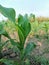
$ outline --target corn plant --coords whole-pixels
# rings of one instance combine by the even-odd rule
[[[35,22],[35,15],[31,13],[30,16],[31,21],[32,19],[32,22]]]
[[[37,38],[39,38],[39,35],[40,25],[38,21],[34,21],[36,22],[32,22],[31,25],[31,31],[33,35]]]
[[[49,22],[41,22],[40,24],[40,28],[43,32],[44,30],[44,35],[48,40],[49,32],[48,34],[49,28]]]
[[[48,34],[49,26],[49,22],[45,22],[44,25],[44,27],[43,27],[46,34],[45,35],[45,36],[48,40]]]
[[[14,9],[12,8],[7,8],[0,5],[0,13],[6,17],[12,22],[13,22],[14,25],[16,30],[18,33],[19,38],[19,42],[16,41],[16,43],[10,36],[10,34],[9,36],[7,31],[6,31],[1,34],[3,35],[8,38],[13,46],[16,47],[17,53],[18,51],[20,56],[19,59],[21,61],[17,62],[17,60],[15,63],[10,60],[6,59],[2,59],[4,58],[0,59],[0,61],[5,63],[7,65],[30,65],[29,58],[31,52],[36,46],[34,42],[31,42],[26,45],[26,47],[24,47],[26,39],[28,35],[31,30],[31,26],[29,22],[28,16],[26,15],[23,16],[21,15],[18,16],[18,23],[16,23],[16,19],[15,18],[16,14]],[[0,36],[0,42],[1,42],[1,35]],[[2,31],[4,31],[3,29]],[[0,28],[1,28],[1,27],[0,26]],[[1,43],[0,43],[0,44],[1,44]]]

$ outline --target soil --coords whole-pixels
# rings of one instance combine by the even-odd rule
[[[32,55],[32,54],[36,56],[38,55],[41,56],[39,55],[45,56],[48,60],[49,58],[49,37],[48,39],[43,36],[37,36],[39,37],[34,36],[30,36],[32,35],[28,36],[27,40],[26,38],[26,43],[30,42],[34,42],[37,46],[34,50],[31,55]],[[4,48],[2,52],[4,58],[7,58],[13,60],[17,60],[15,59],[19,60],[19,58],[18,53],[14,52],[13,53],[13,49],[10,49]],[[35,62],[34,61],[32,58],[30,58],[31,62],[30,60],[31,64],[32,65],[41,65],[39,61],[38,64]],[[0,65],[5,65],[5,64],[0,62]],[[6,39],[5,37],[4,40]],[[46,51],[44,50],[47,49]],[[47,51],[48,49],[48,53]],[[25,45],[26,47],[26,44]],[[43,54],[43,52],[44,52],[44,53]]]

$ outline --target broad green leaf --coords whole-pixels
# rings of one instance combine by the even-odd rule
[[[15,42],[14,40],[10,38],[10,41],[13,46],[15,46],[19,47],[19,42]]]
[[[19,38],[21,43],[24,43],[25,35],[24,31],[22,27],[18,25],[19,26],[16,26],[18,30]]]
[[[31,43],[28,43],[25,49],[25,53],[26,55],[30,54],[30,53],[36,46],[34,42],[29,42]]]
[[[25,36],[23,28],[17,24],[16,23],[15,28],[17,30],[19,37],[21,47],[22,46],[24,42],[25,38],[24,34]]]
[[[28,18],[28,17],[27,13],[24,17],[24,24],[22,26],[25,32],[25,39],[31,30],[31,27],[30,22]]]
[[[20,26],[23,25],[24,22],[23,17],[23,16],[19,14],[18,19],[18,23]]]
[[[12,8],[7,8],[0,5],[0,13],[6,17],[13,22],[15,22],[15,15],[16,17],[15,10]]]
[[[29,20],[27,14],[25,16],[19,15],[18,20],[18,24],[23,28],[25,35],[25,39],[29,33],[31,29],[31,24],[30,26]]]
[[[25,35],[24,32],[24,31],[21,25],[22,25],[23,21],[23,16],[21,15],[19,15],[18,20],[18,25],[19,25],[18,29],[18,33],[21,44],[24,43],[25,36],[23,35]]]
[[[30,54],[32,51],[36,46],[34,42],[31,42],[27,44],[26,48],[24,48],[22,58],[26,58],[29,54],[30,56]]]
[[[25,37],[24,40],[25,40],[31,29],[31,26],[28,19],[28,16],[26,15],[25,16],[20,15],[18,16],[18,25],[22,27],[23,31],[21,30],[23,32],[23,35]],[[22,34],[19,34],[20,32],[18,33],[19,34],[19,37],[21,39]],[[23,39],[23,38],[22,39]],[[23,41],[23,40],[22,41]]]

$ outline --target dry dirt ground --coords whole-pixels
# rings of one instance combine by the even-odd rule
[[[47,39],[44,35],[40,36],[36,36],[35,34],[35,36],[29,35],[26,40],[26,43],[30,42],[34,42],[37,46],[36,47],[33,51],[32,54],[36,56],[36,55],[41,56],[45,56],[49,61],[49,38]],[[11,37],[19,41],[19,39],[18,34],[15,34],[15,33],[11,35]],[[3,37],[2,36],[3,41],[7,40],[7,38]],[[26,47],[26,44],[25,45]],[[5,49],[6,49],[6,48],[5,47]],[[13,53],[13,55],[14,55],[14,54]]]
[[[38,36],[40,37],[34,36],[29,36],[28,41],[30,42],[34,42],[37,46],[34,51],[33,51],[35,55],[42,55],[46,57],[48,60],[49,58],[49,38],[47,39],[44,35],[42,36]]]

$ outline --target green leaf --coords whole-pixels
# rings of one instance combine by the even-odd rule
[[[6,17],[13,22],[15,22],[15,15],[16,17],[15,10],[12,8],[7,8],[0,5],[0,13]]]
[[[9,34],[5,31],[4,32],[2,35],[3,35],[9,39],[10,39],[10,38]]]
[[[4,23],[2,22],[0,22],[0,35],[1,35],[5,32],[4,27]]]
[[[6,64],[7,65],[14,65],[14,62],[12,60],[4,59],[0,59],[0,62],[2,62]]]
[[[25,41],[27,37],[27,36],[29,33],[31,29],[31,26],[29,22],[28,15],[26,14],[25,16],[19,15],[18,18],[18,27],[16,24],[17,30],[18,28],[18,32],[20,43],[20,47],[21,45],[20,49],[23,49]]]
[[[24,35],[24,31],[22,27],[18,25],[16,26],[18,30],[19,38],[21,43],[24,43],[25,36]]]
[[[26,58],[29,54],[30,56],[30,54],[32,51],[36,46],[34,42],[31,42],[27,44],[26,48],[24,48],[22,56],[22,58]]]
[[[24,24],[22,26],[25,32],[25,39],[31,30],[31,27],[30,22],[28,18],[28,16],[29,15],[25,14],[24,19]]]
[[[20,41],[23,42],[23,39],[24,39],[25,42],[27,36],[29,33],[31,29],[31,26],[29,22],[28,15],[22,16],[23,15],[19,15],[18,18],[18,25],[22,28],[21,31],[22,32],[21,34],[19,30],[18,32]],[[23,32],[23,36],[22,38],[22,34]],[[23,38],[23,37],[24,37],[25,38]]]
[[[22,27],[17,24],[15,26],[16,31],[17,30],[19,37],[20,42],[20,46],[22,46],[24,43],[25,38],[24,33],[24,31]]]
[[[20,14],[19,13],[18,19],[18,23],[20,26],[24,23],[23,16]]]
[[[10,41],[13,46],[15,46],[19,47],[19,42],[15,42],[14,40],[10,38]]]
[[[4,35],[5,37],[10,38],[9,34],[5,31],[4,27],[5,23],[4,22],[0,22],[0,35]]]

